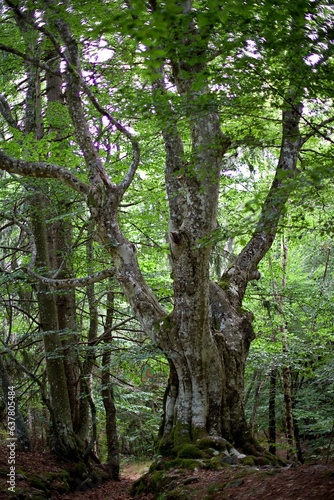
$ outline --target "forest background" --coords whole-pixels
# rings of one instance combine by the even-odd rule
[[[0,68],[1,269],[0,284],[1,343],[0,347],[1,439],[8,437],[6,398],[10,387],[15,386],[17,435],[22,448],[51,449],[74,460],[101,458],[118,477],[119,453],[152,456],[159,449],[178,449],[179,423],[187,427],[190,441],[195,441],[195,429],[227,439],[247,453],[250,449],[244,419],[262,447],[300,459],[333,455],[334,356],[333,351],[333,45],[334,41],[333,8],[328,1],[286,1],[120,2],[28,1],[1,1]],[[228,394],[243,394],[236,403],[224,402],[214,421],[196,409],[201,387],[196,367],[213,332],[227,335],[222,318],[242,334],[242,348],[233,362],[226,336],[222,366]],[[207,330],[189,318],[186,326],[182,313],[201,309],[210,326]],[[209,389],[205,401],[211,406],[213,378],[203,361],[202,374]],[[190,348],[182,359],[173,354],[181,344]],[[219,310],[209,284],[219,287]],[[168,328],[177,339],[173,345],[164,335]],[[239,428],[225,423],[238,414]],[[181,337],[186,328],[195,341]],[[180,391],[190,378],[191,390]],[[244,343],[252,341],[248,357]],[[216,195],[217,206],[209,205]],[[200,278],[195,269],[205,270]]]

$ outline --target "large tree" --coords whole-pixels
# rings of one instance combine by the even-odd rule
[[[248,283],[260,277],[258,265],[272,245],[288,199],[298,184],[298,159],[305,142],[319,135],[326,140],[326,128],[333,118],[326,116],[328,100],[325,87],[320,89],[321,72],[325,75],[331,56],[329,43],[322,42],[328,36],[325,24],[326,2],[281,2],[277,13],[272,2],[251,2],[241,7],[238,2],[152,2],[146,6],[140,2],[97,2],[96,17],[90,24],[88,10],[78,2],[36,2],[36,15],[32,20],[27,14],[25,3],[6,0],[3,7],[8,19],[19,18],[51,45],[62,61],[64,129],[73,132],[70,141],[75,166],[38,161],[10,154],[11,141],[0,152],[0,168],[10,174],[47,179],[56,179],[80,195],[85,202],[96,227],[96,238],[110,256],[115,276],[121,285],[137,319],[168,358],[171,374],[165,397],[164,419],[161,429],[161,449],[170,450],[182,444],[210,436],[222,444],[226,439],[249,454],[260,452],[246,424],[243,402],[243,383],[245,363],[250,343],[253,339],[252,314],[243,309],[242,305]],[[163,307],[145,279],[138,262],[136,247],[122,231],[120,209],[125,193],[133,187],[140,158],[139,139],[129,126],[122,122],[122,102],[112,101],[118,74],[105,66],[92,80],[88,70],[94,34],[106,30],[102,45],[114,51],[114,59],[124,71],[131,66],[139,69],[129,85],[133,96],[144,90],[150,94],[150,102],[144,101],[142,112],[151,109],[151,118],[160,132],[165,150],[164,172],[169,211],[168,235],[173,285],[173,308],[171,312]],[[246,143],[265,147],[267,138],[254,135],[250,117],[262,107],[265,119],[275,122],[274,148],[279,148],[275,171],[249,240],[217,283],[210,279],[210,255],[219,230],[217,219],[221,191],[232,162],[223,163],[230,149]],[[123,153],[128,148],[132,159],[125,174],[112,177],[113,167],[106,147],[100,146],[108,132],[118,137]],[[22,39],[12,45],[5,39],[0,48],[13,60],[21,58],[43,71],[53,73],[48,59],[30,56]],[[10,96],[2,99],[0,109],[8,125],[12,117]],[[324,103],[322,120],[313,99],[318,91]],[[315,55],[315,43],[321,39],[323,50],[314,64],[309,58]],[[106,127],[103,138],[93,124],[101,118]],[[55,281],[44,276],[43,285],[57,285]],[[89,277],[90,282],[106,277],[107,273]],[[72,279],[68,285],[80,285],[85,281]],[[236,118],[244,124],[236,131]],[[307,117],[312,106],[315,119]],[[92,36],[92,45],[87,45],[88,36]]]

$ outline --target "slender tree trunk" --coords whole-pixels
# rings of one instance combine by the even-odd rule
[[[111,351],[112,333],[112,328],[114,309],[114,293],[110,290],[107,295],[107,302],[106,319],[104,333],[104,347],[102,359],[101,393],[106,415],[106,428],[107,450],[107,463],[113,479],[119,480],[119,446],[116,422],[116,408],[114,400],[114,395],[110,372]]]
[[[253,373],[251,381],[247,390],[245,394],[245,405],[246,405],[249,399],[255,383],[256,383],[257,379],[261,374],[259,371],[255,370]]]
[[[269,443],[269,452],[276,456],[276,394],[277,372],[277,368],[273,367],[270,372],[270,381],[269,398],[268,413]]]
[[[259,380],[256,386],[254,393],[254,398],[252,411],[251,422],[251,432],[253,436],[255,433],[255,426],[257,413],[259,402],[260,395],[263,383],[263,380]]]
[[[58,317],[55,296],[46,284],[37,283],[37,295],[41,332],[42,332],[45,352],[47,373],[54,419],[53,427],[53,447],[55,451],[65,457],[75,457],[78,453],[77,445],[74,432],[73,431],[71,409],[68,393],[67,382],[63,358],[63,347],[59,335]],[[45,205],[41,195],[37,194],[34,199],[32,217],[32,224],[36,245],[37,256],[36,257],[36,264],[40,269],[47,270],[50,268],[49,259],[47,233],[44,216]]]
[[[89,408],[90,389],[88,380],[91,373],[81,373],[82,369],[79,357],[78,346],[79,339],[76,318],[76,297],[74,289],[62,291],[56,295],[56,299],[59,329],[62,333],[62,344],[64,348],[64,364],[71,410],[73,429],[79,439],[84,443],[88,444],[89,427],[90,423]],[[50,264],[58,279],[65,279],[74,277],[71,262],[71,248],[73,235],[72,224],[68,217],[68,213],[71,209],[71,199],[57,202],[56,208],[57,222],[52,223],[48,228],[48,237],[50,252]],[[59,54],[54,50],[50,50],[44,55],[49,69],[45,72],[47,105],[51,119],[48,133],[56,133],[56,137],[59,142],[60,152],[63,148],[61,140],[63,132],[58,121],[52,119],[54,111],[53,106],[60,110],[64,105],[63,88],[63,82],[60,70]],[[52,153],[52,160],[57,162],[59,153]],[[92,363],[88,363],[91,371]]]
[[[296,450],[292,402],[291,370],[288,363],[282,368],[283,378],[283,386],[285,410],[286,436],[287,437],[288,449],[287,454],[290,459],[296,459]],[[283,253],[282,260],[282,293],[280,296],[280,300],[279,304],[284,317],[284,295],[286,287],[286,272],[287,266],[288,246],[283,234],[282,239],[282,249]],[[281,327],[283,354],[285,355],[287,363],[289,351],[287,329],[285,319]]]

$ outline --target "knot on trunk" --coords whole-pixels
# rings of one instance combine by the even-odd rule
[[[171,242],[177,245],[179,245],[181,242],[182,237],[180,233],[175,231],[171,231],[170,234],[170,236]]]

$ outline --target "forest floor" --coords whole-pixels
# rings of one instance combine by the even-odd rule
[[[282,468],[238,466],[232,466],[219,470],[170,470],[167,490],[162,498],[170,500],[186,498],[196,500],[232,499],[237,500],[327,500],[334,499],[334,461],[300,465],[292,465]],[[15,493],[8,492],[7,476],[8,470],[8,449],[0,446],[0,499],[94,500],[128,500],[132,498],[129,491],[134,481],[147,471],[149,463],[139,464],[135,463],[123,465],[121,478],[119,482],[107,481],[94,488],[78,485],[77,491],[72,493],[62,493],[57,491],[57,480],[64,471],[64,465],[57,462],[51,454],[39,452],[27,453],[17,451],[15,459]],[[152,500],[156,497],[151,493],[139,498],[143,500]],[[48,478],[48,493],[43,492],[43,481]]]

